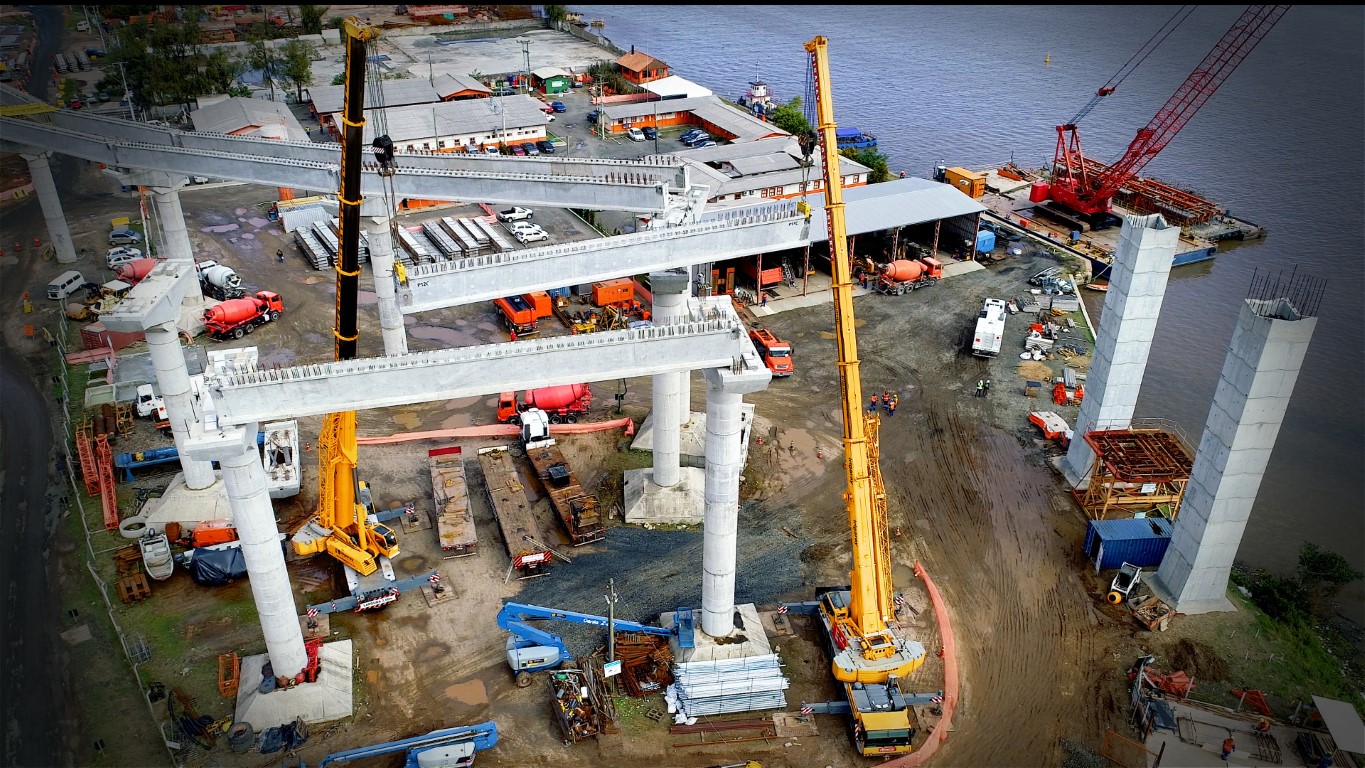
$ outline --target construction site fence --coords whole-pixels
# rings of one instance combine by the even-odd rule
[[[70,379],[70,367],[66,361],[68,337],[68,323],[60,322],[52,338],[57,360],[55,379],[60,413],[56,421],[53,438],[60,447],[57,454],[61,457],[56,464],[59,471],[64,469],[69,490],[66,495],[68,511],[73,507],[81,523],[87,552],[85,566],[105,605],[110,626],[118,639],[148,713],[150,722],[160,735],[172,764],[183,764],[186,754],[179,754],[166,742],[164,724],[158,717],[152,703],[148,684],[144,681],[140,666],[148,660],[135,653],[129,638],[117,618],[108,585],[99,574],[93,533],[105,533],[102,519],[96,531],[92,531],[85,502],[82,484],[76,467],[72,460],[74,429],[72,414]],[[83,402],[75,413],[83,413]]]

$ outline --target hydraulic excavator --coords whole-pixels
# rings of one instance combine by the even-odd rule
[[[379,558],[394,558],[399,550],[394,531],[376,520],[367,484],[356,478],[358,453],[355,411],[327,414],[318,439],[319,491],[317,512],[291,538],[296,555],[305,556],[326,552],[363,577],[373,574],[381,565]],[[356,358],[360,219],[367,43],[377,37],[379,30],[351,16],[344,21],[346,39],[341,174],[339,194],[339,245],[336,263],[335,360],[340,361]],[[360,602],[359,608],[379,607],[397,597],[388,587]],[[391,599],[380,602],[385,594]],[[374,153],[379,156],[379,142]]]
[[[903,695],[897,681],[918,669],[926,659],[923,645],[904,637],[894,620],[887,500],[878,463],[878,415],[863,410],[852,295],[853,286],[830,85],[827,38],[820,36],[806,44],[813,80],[818,133],[798,137],[804,156],[808,159],[821,144],[833,286],[847,484],[844,498],[851,531],[853,560],[849,587],[823,590],[813,608],[822,620],[831,654],[833,675],[844,690],[847,706],[816,708],[816,712],[847,713],[850,717],[850,735],[859,754],[875,756],[910,752],[915,729],[910,703],[928,703],[932,698]]]

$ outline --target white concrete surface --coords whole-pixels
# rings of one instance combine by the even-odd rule
[[[1086,378],[1085,396],[1074,428],[1077,439],[1072,441],[1062,465],[1066,479],[1072,487],[1078,487],[1089,478],[1095,454],[1082,436],[1091,430],[1126,429],[1130,427],[1161,307],[1173,258],[1179,244],[1180,228],[1166,223],[1159,213],[1147,216],[1125,216],[1094,347],[1094,357]]]
[[[163,241],[164,253],[160,254],[163,258],[194,261],[194,249],[190,240],[177,187],[156,187],[152,190],[155,210]]]
[[[262,670],[268,657],[263,654],[241,659],[240,682],[234,721],[250,723],[258,734],[265,729],[291,723],[298,717],[308,724],[330,722],[353,715],[353,651],[351,639],[324,644],[319,650],[319,674],[316,682],[300,684],[287,689],[278,689],[262,695],[258,691]]]
[[[652,382],[652,393],[654,424],[653,471],[649,477],[652,482],[664,488],[671,487],[681,482],[680,461],[679,405],[681,377],[685,372],[667,372],[654,375]],[[656,326],[667,327],[686,321],[686,291],[688,286],[686,274],[674,272],[655,272],[650,275],[653,294],[653,321]]]
[[[655,470],[651,468],[626,470],[624,474],[623,508],[625,522],[638,524],[698,525],[704,523],[705,493],[705,473],[703,469],[692,467],[680,467],[678,482],[668,487],[653,482],[652,476]]]
[[[1240,312],[1172,536],[1171,544],[1151,584],[1152,590],[1183,614],[1236,610],[1226,597],[1229,574],[1318,319],[1299,316],[1286,299],[1267,301],[1247,299]]]
[[[190,389],[190,383],[177,328],[173,323],[165,323],[146,329],[145,334],[159,390],[166,408],[186,485],[191,490],[207,489],[214,484],[215,478],[210,461],[193,460],[187,453],[186,446],[191,438],[203,431]]]

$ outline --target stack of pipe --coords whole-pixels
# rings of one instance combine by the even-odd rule
[[[789,687],[789,682],[782,674],[778,656],[773,653],[743,658],[674,664],[675,684],[669,688],[680,712],[690,716],[697,716],[780,708],[786,707],[784,690]]]

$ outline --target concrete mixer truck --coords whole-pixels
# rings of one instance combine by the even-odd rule
[[[241,287],[241,277],[231,268],[213,261],[196,262],[201,288],[204,294],[220,301],[224,301],[242,298],[246,295],[246,291]]]
[[[593,398],[588,383],[547,387],[525,391],[522,403],[517,402],[515,392],[504,392],[500,395],[497,414],[497,418],[500,423],[520,423],[521,414],[528,409],[537,408],[548,414],[551,423],[575,423],[579,416],[586,416]]]
[[[143,257],[113,268],[119,279],[131,285],[135,285],[148,275],[147,274],[162,261],[155,258]]]
[[[272,321],[284,311],[281,296],[271,291],[259,291],[252,297],[238,298],[225,301],[206,310],[202,315],[208,334],[217,340],[238,339],[252,332],[256,326]]]
[[[931,257],[926,257],[915,260],[897,260],[884,265],[880,268],[875,287],[879,292],[890,295],[903,295],[910,291],[936,283],[942,276],[942,263]]]

